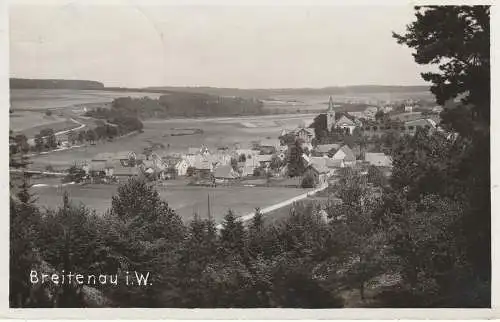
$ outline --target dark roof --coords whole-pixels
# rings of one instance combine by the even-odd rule
[[[237,178],[237,174],[234,171],[230,165],[225,165],[218,167],[215,169],[214,176],[216,178],[233,179]]]

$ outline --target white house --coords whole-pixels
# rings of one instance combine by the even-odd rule
[[[302,140],[306,143],[311,143],[315,136],[314,130],[313,129],[305,128],[299,128],[295,133],[297,138]]]
[[[171,162],[173,163],[171,167],[177,174],[179,176],[184,176],[187,174],[187,170],[189,166],[185,159],[176,159],[175,162]]]
[[[394,107],[393,109],[393,106],[387,105],[383,107],[382,110],[384,113],[388,113],[392,111],[393,111]]]
[[[335,127],[337,128],[346,129],[350,132],[348,133],[353,133],[354,129],[356,128],[356,124],[350,119],[344,115],[335,123]]]
[[[413,112],[413,106],[408,104],[404,106],[404,111],[407,112]]]
[[[366,108],[364,112],[364,117],[367,119],[375,119],[375,114],[377,113],[378,109],[378,107],[374,106],[370,106]]]

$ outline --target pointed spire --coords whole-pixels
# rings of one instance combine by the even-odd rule
[[[331,110],[333,110],[334,105],[333,102],[332,96],[329,96],[329,105],[328,109]]]

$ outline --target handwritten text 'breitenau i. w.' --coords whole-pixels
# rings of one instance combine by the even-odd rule
[[[35,270],[31,270],[30,275],[30,280],[31,284],[48,283],[52,283],[56,285],[66,285],[75,283],[81,285],[89,285],[93,286],[102,285],[114,285],[123,284],[127,286],[145,286],[152,285],[152,281],[150,278],[150,273],[148,272],[143,273],[135,271],[131,272],[126,271],[124,274],[84,274],[76,272],[66,272],[63,270],[59,273],[51,273],[39,272]]]

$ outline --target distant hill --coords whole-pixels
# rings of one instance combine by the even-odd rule
[[[385,93],[389,92],[394,93],[425,92],[430,90],[430,86],[396,86],[374,85],[358,85],[356,86],[335,87],[315,88],[293,88],[271,89],[248,89],[228,88],[206,87],[147,87],[146,90],[159,91],[173,91],[180,92],[203,93],[212,95],[223,96],[253,97],[262,99],[269,98],[276,95],[336,95],[349,94],[372,93]]]
[[[32,79],[10,78],[10,88],[13,89],[78,89],[83,90],[98,89],[104,89],[104,84],[96,81],[80,80],[49,79]]]
[[[362,85],[338,87],[310,88],[291,88],[269,89],[249,89],[229,88],[207,87],[178,87],[174,86],[135,88],[113,87],[105,87],[104,84],[96,81],[80,80],[48,79],[32,79],[10,78],[10,89],[79,89],[84,90],[89,89],[111,91],[121,91],[125,92],[129,91],[140,92],[174,93],[178,92],[191,93],[198,93],[218,96],[269,99],[277,95],[342,95],[374,93],[400,93],[429,92],[430,86],[398,86],[376,85]]]

